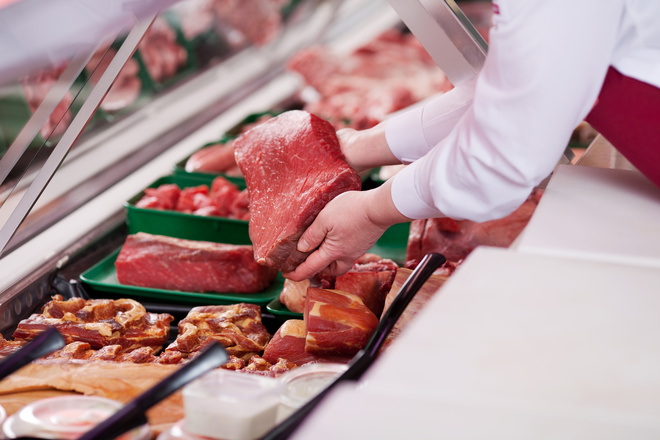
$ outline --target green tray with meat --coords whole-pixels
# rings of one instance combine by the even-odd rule
[[[248,197],[244,184],[240,186],[220,176],[185,176],[173,174],[161,177],[142,191],[125,202],[126,218],[129,234],[140,232],[193,240],[202,240],[221,243],[240,244],[251,244],[248,229]]]
[[[119,281],[116,263],[121,249],[117,249],[94,266],[84,272],[80,276],[81,281],[90,288],[107,296],[112,295],[125,298],[142,298],[183,304],[200,305],[233,304],[243,302],[257,304],[264,307],[274,299],[278,298],[284,284],[284,280],[280,274],[275,275],[267,286],[255,292],[212,292],[190,291],[183,288],[178,289],[141,286],[126,284]],[[191,270],[187,267],[185,271],[180,270],[182,266],[168,264],[168,270],[176,275],[183,272],[183,276],[198,278],[204,278],[206,271],[200,266],[202,270]],[[153,265],[143,269],[143,272],[147,272],[160,278],[162,274],[157,273]],[[239,278],[243,275],[238,271],[232,271],[233,275]],[[231,285],[236,286],[236,281]]]

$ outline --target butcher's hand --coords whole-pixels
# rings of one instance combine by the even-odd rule
[[[350,166],[358,172],[381,166],[400,164],[400,162],[392,153],[387,143],[385,135],[385,123],[383,122],[372,128],[360,131],[348,128],[337,131],[337,136],[339,140],[342,152]]]
[[[411,221],[397,210],[392,201],[390,193],[391,180],[375,189],[367,191],[349,191],[341,194],[329,202],[299,239],[297,249],[302,252],[314,251],[292,272],[283,275],[294,281],[301,281],[312,277],[318,273],[337,276],[346,272],[353,266],[354,262],[376,243],[388,227],[394,224]]]

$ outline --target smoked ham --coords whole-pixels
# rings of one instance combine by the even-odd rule
[[[344,274],[336,277],[334,289],[351,293],[359,297],[363,302],[376,316],[380,316],[382,312],[385,299],[394,281],[398,266],[395,262],[389,259],[384,259],[374,254],[365,254],[357,260],[349,271]]]
[[[404,310],[392,329],[388,334],[380,350],[381,352],[387,349],[409,323],[439,290],[447,279],[447,276],[433,274],[429,278],[414,296]],[[397,273],[391,289],[386,298],[383,313],[385,313],[395,299],[404,283],[412,273],[412,269],[400,268]]]
[[[55,295],[52,300],[45,305],[41,314],[34,314],[19,322],[13,336],[17,342],[31,340],[48,328],[54,326],[63,336],[67,344],[77,342],[89,344],[91,348],[98,349],[107,345],[119,345],[125,353],[145,346],[153,353],[158,352],[169,337],[170,323],[174,318],[168,314],[155,314],[147,312],[140,303],[131,299],[120,299],[116,300],[100,299],[85,300],[81,298],[74,298],[64,301],[60,295]]]
[[[354,355],[367,344],[379,321],[375,314],[365,306],[361,299],[355,295],[342,291],[313,288],[309,288],[307,292],[307,299],[304,317],[307,328],[305,350],[310,353],[321,355],[338,355],[349,356]]]
[[[284,322],[276,332],[264,350],[263,358],[272,364],[278,363],[282,358],[298,366],[312,362],[326,362],[347,363],[353,356],[318,355],[305,351],[306,339],[306,328],[303,320],[291,319]]]
[[[343,156],[335,130],[327,121],[305,111],[291,110],[258,125],[244,133],[234,141],[237,162],[245,177],[250,199],[249,235],[254,247],[255,260],[260,264],[286,272],[290,272],[306,259],[309,252],[304,253],[297,250],[298,239],[328,202],[342,192],[361,189],[361,180],[357,172],[350,167]]]

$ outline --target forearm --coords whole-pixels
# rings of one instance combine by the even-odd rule
[[[359,131],[351,129],[342,129],[337,132],[343,152],[349,165],[359,172],[364,170],[381,166],[399,164],[401,163],[394,155],[388,145],[385,135],[385,129],[384,122],[370,129]]]

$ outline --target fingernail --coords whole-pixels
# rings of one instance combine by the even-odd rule
[[[298,251],[303,252],[308,252],[310,247],[308,243],[306,241],[302,240],[301,239],[298,243],[297,248]]]

